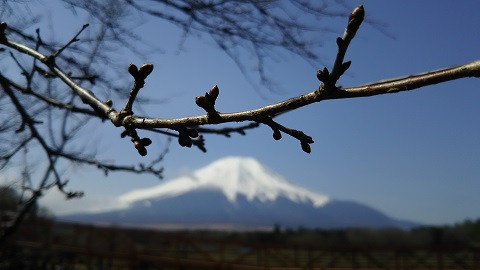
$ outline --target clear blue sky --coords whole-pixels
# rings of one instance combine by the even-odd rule
[[[164,162],[166,180],[195,169],[228,155],[252,156],[293,183],[324,193],[333,198],[351,200],[367,204],[395,217],[428,223],[439,224],[459,222],[467,218],[480,218],[480,90],[480,80],[471,78],[450,82],[409,92],[360,99],[325,101],[296,111],[277,119],[284,125],[303,131],[315,139],[311,154],[303,153],[297,141],[286,136],[280,141],[272,140],[270,128],[263,127],[248,132],[247,136],[233,135],[231,139],[219,136],[206,136],[207,154],[195,149],[181,148],[174,140]],[[219,111],[228,112],[251,109],[311,91],[319,85],[314,73],[324,65],[330,68],[336,53],[335,38],[342,34],[347,18],[321,21],[337,33],[317,33],[325,45],[318,50],[323,64],[315,67],[286,53],[280,61],[269,64],[281,92],[272,93],[264,89],[254,90],[235,65],[226,55],[216,49],[208,37],[188,37],[182,52],[178,53],[179,34],[171,27],[152,19],[138,28],[138,34],[163,48],[163,53],[149,56],[147,60],[155,65],[154,73],[148,78],[146,88],[140,92],[141,97],[167,98],[168,102],[143,108],[150,116],[169,118],[204,114],[195,104],[193,99],[217,83],[221,92],[216,104]],[[469,62],[480,58],[479,1],[378,1],[348,1],[352,8],[361,3],[365,6],[367,19],[386,25],[379,28],[373,24],[362,25],[347,54],[346,60],[353,60],[350,69],[338,82],[344,86],[353,86],[384,79],[412,74]],[[100,172],[76,168],[71,170],[70,188],[86,191],[86,198],[72,203],[88,205],[88,200],[115,196],[134,189],[157,185],[159,181],[149,176],[113,173],[107,178]],[[95,136],[103,139],[98,148],[103,158],[136,163],[141,160],[128,141],[118,139],[119,129],[97,123]],[[62,31],[73,34],[83,21],[78,24],[63,23]],[[143,60],[127,55],[121,55],[119,61],[141,64]],[[161,148],[166,143],[165,139],[153,137],[155,145]],[[154,145],[148,151],[154,152]]]

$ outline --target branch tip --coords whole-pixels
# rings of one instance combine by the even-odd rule
[[[133,77],[136,79],[138,76],[138,70],[137,66],[131,63],[131,64],[128,65],[128,71],[131,75]]]
[[[350,15],[347,27],[347,31],[356,32],[362,23],[365,16],[365,12],[363,6],[364,5],[360,5],[354,9]]]
[[[273,138],[276,140],[280,140],[282,137],[281,132],[279,130],[275,129],[273,131]]]
[[[212,87],[209,92],[209,96],[211,97],[211,100],[214,104],[219,94],[219,89],[217,85],[216,85]]]
[[[307,153],[311,153],[311,148],[310,144],[306,141],[301,141],[301,147],[303,151]]]
[[[153,64],[143,64],[138,71],[138,75],[140,78],[141,79],[145,80],[147,76],[150,75],[153,70],[154,67]]]

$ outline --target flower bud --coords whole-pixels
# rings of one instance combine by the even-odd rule
[[[180,145],[180,146],[185,147],[191,148],[189,147],[191,147],[193,143],[190,137],[188,137],[185,133],[181,132],[179,135],[178,141]]]
[[[322,70],[318,70],[317,72],[317,76],[318,80],[325,83],[330,79],[330,75],[328,69],[326,67]]]
[[[141,78],[146,78],[153,70],[153,64],[143,64],[140,68],[138,72],[139,76],[143,77]]]
[[[275,129],[274,131],[273,129],[273,138],[276,140],[280,140],[282,137],[281,132],[279,130]]]
[[[351,63],[351,61],[346,61],[348,62],[344,62],[341,67],[342,67],[342,74],[350,67]]]
[[[137,66],[133,64],[129,64],[128,69],[128,71],[131,75],[132,76],[135,78],[138,76],[138,70]]]
[[[140,143],[144,146],[149,146],[152,142],[150,138],[142,138],[141,140],[140,138]]]
[[[147,155],[147,151],[145,147],[144,147],[137,149],[138,153],[142,156],[146,156]]]
[[[212,101],[213,101],[214,103],[217,98],[219,94],[219,90],[217,85],[214,86],[210,89],[209,94],[210,96]]]
[[[141,141],[134,141],[134,145],[140,155],[143,156],[147,155],[147,151],[143,144],[142,145]]]
[[[311,153],[311,148],[310,146],[306,141],[302,141],[301,144],[302,150],[307,153]]]
[[[353,10],[349,17],[349,19],[347,27],[347,31],[351,31],[354,33],[357,31],[363,21],[365,14],[365,12],[362,4]]]
[[[200,107],[206,109],[207,107],[207,98],[206,100],[205,96],[197,96],[195,100],[196,104]]]

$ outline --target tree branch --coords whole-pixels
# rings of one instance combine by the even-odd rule
[[[214,86],[205,96],[196,97],[196,104],[206,110],[206,115],[173,119],[138,117],[133,115],[132,106],[139,90],[143,87],[144,81],[153,68],[150,64],[143,65],[139,72],[134,65],[129,67],[129,72],[135,79],[135,83],[125,107],[118,113],[110,105],[101,101],[89,90],[82,87],[76,83],[52,61],[47,60],[52,56],[43,55],[35,50],[7,39],[4,35],[0,35],[0,42],[9,47],[40,60],[44,64],[79,96],[82,100],[96,111],[108,117],[115,126],[124,126],[128,132],[140,154],[145,155],[147,151],[143,148],[152,142],[147,138],[139,139],[134,129],[149,129],[166,128],[179,131],[179,143],[183,146],[191,146],[193,136],[185,132],[186,128],[193,128],[205,125],[248,121],[267,124],[274,130],[274,137],[278,137],[278,130],[298,139],[302,144],[302,148],[305,152],[309,152],[309,147],[304,147],[305,143],[309,144],[314,142],[312,138],[300,131],[285,127],[276,122],[272,118],[280,114],[306,106],[323,100],[371,96],[417,89],[425,86],[467,77],[480,77],[480,60],[459,66],[402,77],[349,88],[336,87],[335,83],[350,65],[350,62],[343,62],[347,48],[361,24],[365,14],[362,6],[358,6],[351,14],[343,37],[337,39],[338,53],[331,73],[326,69],[317,72],[317,77],[321,82],[320,86],[312,92],[277,103],[246,111],[231,113],[218,113],[214,108],[215,100],[219,93],[218,87]],[[138,75],[145,66],[150,67],[143,77]],[[144,145],[142,140],[149,140]]]

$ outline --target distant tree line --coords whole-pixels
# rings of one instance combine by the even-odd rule
[[[443,247],[480,247],[480,218],[475,220],[466,220],[463,222],[452,225],[436,226],[423,226],[415,228],[411,230],[405,230],[393,228],[376,229],[362,228],[338,229],[308,229],[300,227],[296,229],[283,229],[277,224],[271,232],[259,232],[242,234],[238,234],[237,237],[242,238],[247,238],[253,241],[257,240],[268,243],[282,243],[290,245],[335,246],[346,246],[363,247],[367,246],[376,247]]]

